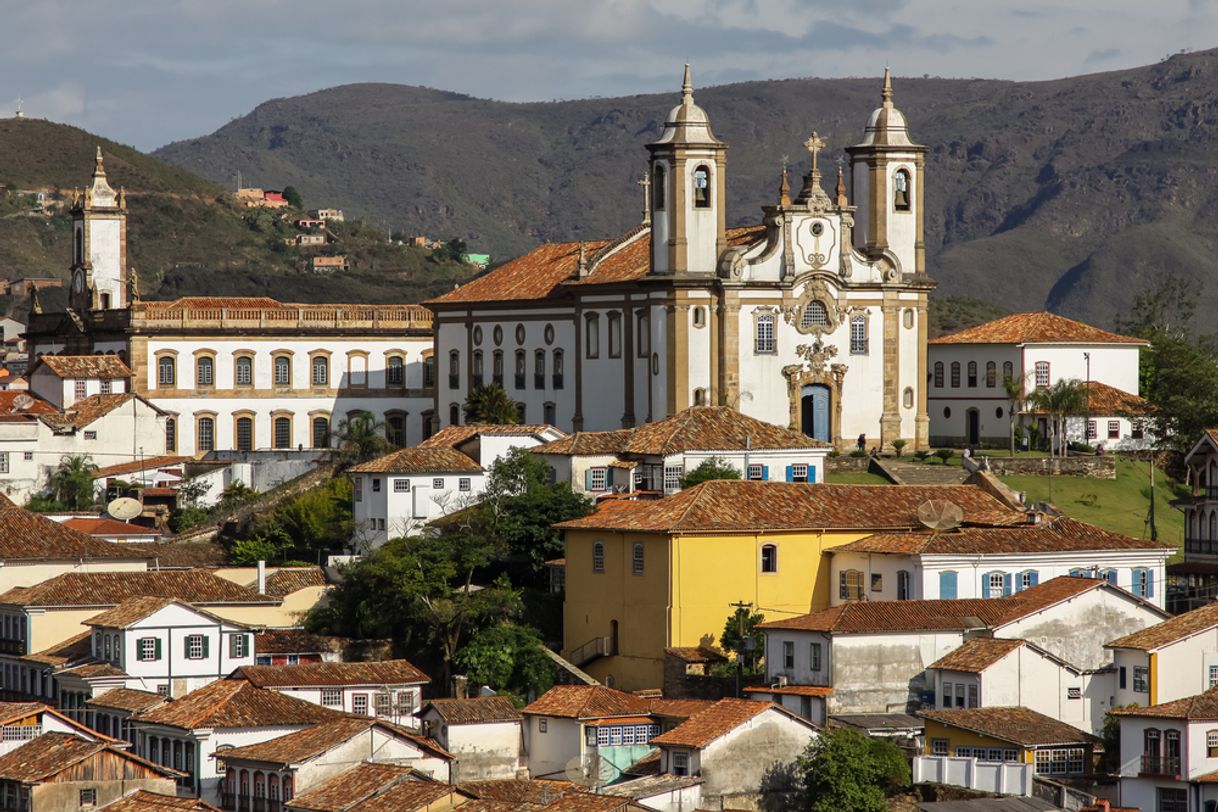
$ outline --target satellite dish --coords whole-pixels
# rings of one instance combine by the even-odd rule
[[[591,754],[587,756],[577,756],[569,760],[566,765],[565,772],[567,779],[577,786],[590,787],[596,787],[603,786],[617,779],[622,772],[609,761],[598,755]]]
[[[134,498],[126,497],[120,497],[111,501],[107,506],[107,513],[112,517],[118,520],[125,521],[129,520],[138,516],[142,513],[143,508],[140,502]]]
[[[920,523],[929,529],[938,531],[955,529],[960,526],[963,520],[963,512],[960,506],[950,501],[944,500],[929,500],[918,506],[917,516]]]
[[[24,393],[16,395],[13,399],[13,408],[17,411],[23,411],[28,409],[34,405],[35,401],[33,397]]]

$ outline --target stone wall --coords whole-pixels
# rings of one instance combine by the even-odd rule
[[[991,472],[998,476],[1023,475],[1046,476],[1071,476],[1116,479],[1116,457],[1111,455],[1074,456],[1063,458],[1034,458],[979,455],[974,459],[986,461]]]

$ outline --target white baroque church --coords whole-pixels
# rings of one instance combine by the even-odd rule
[[[812,161],[801,190],[791,197],[785,170],[775,204],[764,207],[758,226],[726,229],[727,144],[715,137],[708,114],[695,103],[688,65],[680,103],[668,114],[661,137],[651,145],[644,222],[614,240],[546,244],[429,303],[435,317],[436,418],[444,425],[461,423],[461,404],[475,385],[502,383],[526,422],[545,422],[569,431],[606,431],[661,419],[694,405],[728,405],[756,418],[797,429],[842,449],[864,434],[871,446],[903,438],[912,449],[928,447],[927,378],[927,296],[935,283],[926,275],[923,244],[925,148],[911,141],[904,116],[894,107],[891,77],[885,72],[881,105],[871,114],[860,143],[849,147],[849,188],[840,168],[834,194],[824,191],[817,155],[827,145],[814,131],[806,143]]]

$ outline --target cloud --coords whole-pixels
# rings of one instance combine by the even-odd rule
[[[1093,51],[1084,59],[1084,64],[1091,65],[1103,62],[1110,62],[1116,60],[1122,55],[1122,50],[1115,48],[1109,48],[1100,50]]]

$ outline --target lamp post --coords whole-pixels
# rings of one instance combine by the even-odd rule
[[[1091,361],[1090,352],[1083,352],[1086,368],[1086,382],[1084,391],[1085,407],[1085,415],[1084,442],[1086,443],[1091,423],[1090,402],[1090,363]],[[1098,431],[1097,429],[1096,439],[1098,443]]]

